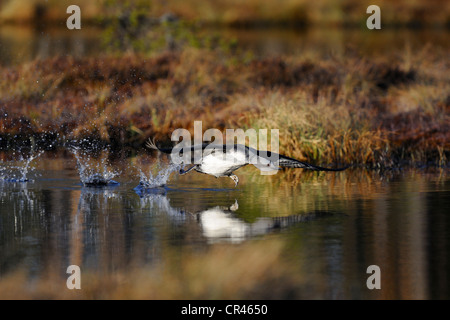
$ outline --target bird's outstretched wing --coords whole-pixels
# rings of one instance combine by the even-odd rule
[[[298,160],[281,155],[280,154],[279,159],[277,165],[281,167],[296,168],[300,168],[317,171],[342,171],[348,168],[349,167],[337,168],[327,168],[314,165],[308,163],[302,162]]]

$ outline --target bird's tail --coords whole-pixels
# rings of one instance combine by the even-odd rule
[[[317,171],[342,171],[348,168],[349,166],[344,167],[340,168],[328,168],[315,165],[314,165],[294,159],[286,157],[282,157],[277,164],[281,167],[296,168],[300,168]]]
[[[308,167],[305,169],[308,169],[316,171],[343,171],[350,167],[349,166],[338,168],[328,168],[314,165],[308,164]]]

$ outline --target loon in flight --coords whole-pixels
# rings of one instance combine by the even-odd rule
[[[248,164],[252,164],[262,171],[272,171],[282,169],[279,167],[296,168],[300,168],[317,171],[341,171],[347,169],[347,167],[341,168],[326,168],[306,163],[292,158],[268,151],[262,151],[240,144],[213,144],[202,143],[204,144],[193,145],[186,148],[180,147],[178,150],[180,157],[186,149],[191,155],[190,162],[192,166],[186,170],[180,169],[179,174],[185,174],[193,170],[202,173],[212,175],[216,177],[230,177],[235,183],[235,188],[238,184],[239,178],[232,172]],[[171,154],[175,151],[175,147],[165,148],[159,148],[150,138],[145,145],[150,149],[154,149],[167,154]],[[201,158],[197,163],[195,160],[195,154],[201,151]]]

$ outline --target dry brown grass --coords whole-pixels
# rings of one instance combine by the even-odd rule
[[[413,56],[407,51],[379,57],[374,61],[366,59],[351,51],[345,52],[341,56],[316,57],[304,56],[255,59],[249,62],[242,61],[219,50],[185,48],[181,51],[160,53],[150,57],[136,54],[78,59],[62,57],[32,62],[19,66],[0,69],[3,79],[0,83],[0,131],[4,143],[14,135],[27,139],[31,135],[53,136],[60,134],[60,140],[90,136],[117,146],[140,147],[148,137],[154,137],[162,143],[169,142],[171,132],[177,128],[187,128],[193,134],[194,120],[203,120],[203,128],[252,128],[280,129],[280,152],[316,163],[348,163],[377,166],[390,166],[406,161],[440,164],[445,164],[449,156],[449,97],[446,89],[450,83],[448,63],[445,50],[425,48]]]
[[[280,147],[286,153],[298,159],[318,161],[331,160],[337,163],[376,163],[382,160],[383,153],[388,147],[388,141],[381,131],[370,128],[367,118],[355,116],[349,108],[341,105],[334,105],[319,97],[316,102],[310,100],[305,93],[291,97],[287,102],[285,96],[275,92],[268,100],[262,101],[258,108],[262,111],[257,119],[251,124],[257,128],[280,128],[281,132]]]

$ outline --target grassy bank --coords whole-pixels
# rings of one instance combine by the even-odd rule
[[[373,166],[390,166],[402,163],[446,165],[449,155],[449,68],[445,50],[426,48],[413,55],[407,50],[374,60],[368,60],[349,50],[341,55],[285,57],[260,59],[225,54],[222,50],[186,49],[143,56],[136,54],[77,59],[64,57],[35,61],[18,66],[0,68],[0,122],[1,148],[14,148],[19,140],[29,141],[32,136],[35,142],[55,146],[73,138],[89,137],[110,143],[114,146],[139,148],[148,137],[154,137],[161,143],[168,143],[173,130],[177,128],[193,129],[194,120],[203,120],[203,130],[210,128],[255,128],[280,129],[280,151],[303,160],[325,163],[349,163]]]

